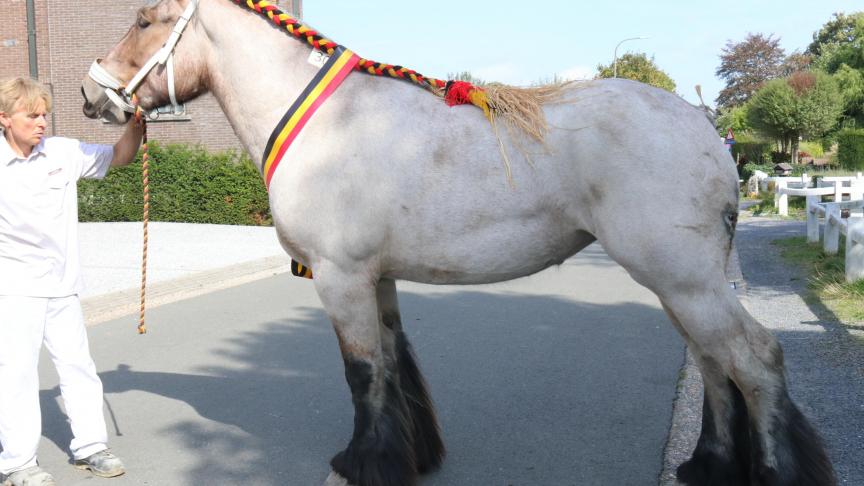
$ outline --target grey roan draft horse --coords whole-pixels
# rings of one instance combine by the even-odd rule
[[[314,285],[336,331],[355,408],[354,437],[331,461],[332,471],[325,485],[403,486],[416,484],[418,475],[439,467],[445,455],[431,401],[400,321],[395,281],[401,279],[432,284],[488,283],[526,276],[563,261],[596,240],[638,282],[654,292],[697,360],[705,385],[702,431],[692,458],[678,469],[679,480],[692,485],[832,485],[837,481],[817,433],[790,399],[785,380],[782,350],[773,336],[745,311],[724,276],[737,219],[737,175],[730,157],[704,113],[672,94],[638,83],[618,79],[569,84],[562,88],[561,99],[542,107],[549,127],[544,145],[504,129],[493,130],[479,108],[447,106],[438,98],[408,83],[355,73],[349,76],[295,140],[270,183],[270,201],[276,229],[285,251],[314,270]],[[260,161],[272,130],[318,69],[307,62],[310,47],[227,0],[201,0],[174,51],[176,99],[183,103],[209,91],[215,96],[252,159]],[[99,65],[124,84],[162,47],[190,0],[162,0],[140,10],[135,24]],[[105,87],[88,77],[83,81],[85,115],[125,122],[130,115],[108,101]],[[158,67],[148,73],[136,90],[143,108],[150,109],[169,103],[168,68]],[[503,167],[502,145],[513,171],[510,185]]]

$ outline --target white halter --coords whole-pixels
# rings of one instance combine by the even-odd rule
[[[132,79],[125,86],[116,78],[100,65],[101,59],[96,59],[92,64],[88,73],[89,77],[99,85],[105,87],[106,94],[111,101],[124,111],[131,113],[135,113],[135,108],[132,104],[131,99],[132,95],[143,80],[156,65],[166,65],[169,97],[174,109],[175,114],[182,113],[182,108],[176,99],[173,63],[173,52],[181,36],[197,7],[198,0],[190,0],[185,10],[178,19],[170,36],[163,46],[152,56]]]

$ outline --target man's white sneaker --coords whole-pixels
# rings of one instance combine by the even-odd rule
[[[118,476],[125,473],[125,469],[122,461],[113,454],[107,450],[103,450],[83,459],[75,460],[74,464],[77,468],[91,471],[96,476],[108,478]]]
[[[4,477],[0,476],[0,480],[3,480],[2,486],[55,486],[55,482],[52,476],[38,466],[32,466],[32,467],[19,471],[14,472]]]

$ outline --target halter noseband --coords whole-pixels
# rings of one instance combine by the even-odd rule
[[[166,66],[169,97],[174,109],[174,113],[178,114],[182,112],[182,108],[176,98],[173,61],[173,52],[182,34],[189,22],[197,7],[198,0],[190,0],[188,5],[177,21],[171,34],[165,43],[145,64],[131,80],[125,85],[100,65],[101,59],[96,59],[91,65],[88,75],[93,81],[105,88],[105,92],[110,101],[126,112],[135,113],[135,108],[131,101],[132,95],[143,80],[155,66]]]

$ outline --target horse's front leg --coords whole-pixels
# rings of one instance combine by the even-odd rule
[[[411,486],[416,483],[417,469],[413,447],[411,418],[399,384],[393,360],[385,358],[386,351],[382,341],[382,328],[376,293],[377,279],[371,279],[366,269],[350,272],[328,263],[319,263],[316,267],[315,281],[316,289],[335,329],[344,363],[346,379],[351,390],[355,413],[353,436],[348,446],[331,460],[332,472],[325,485],[349,484],[353,486]]]

